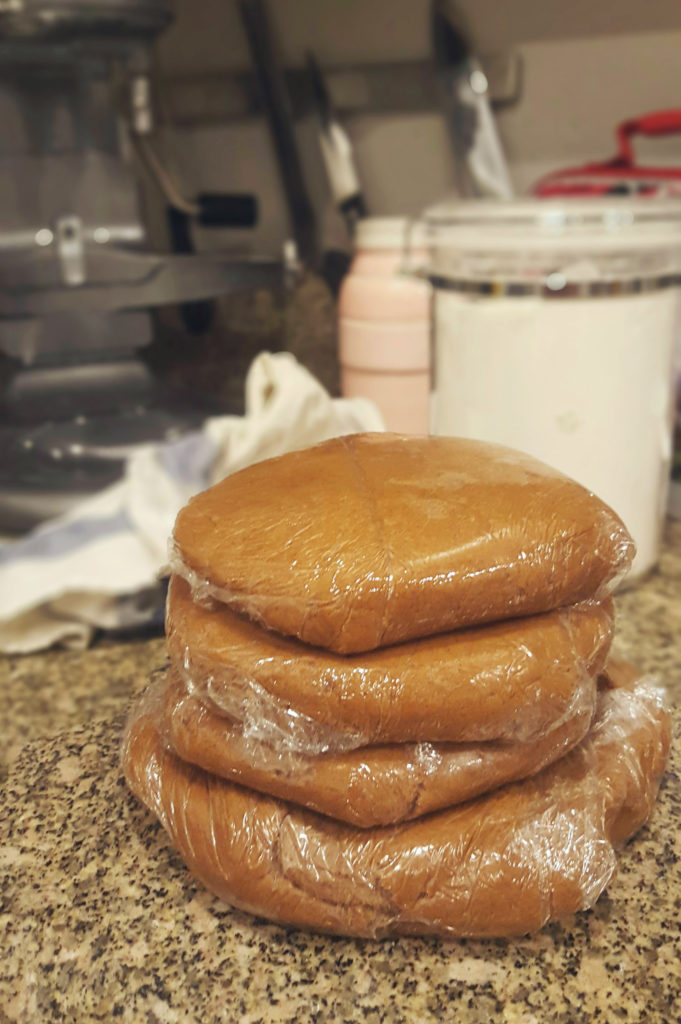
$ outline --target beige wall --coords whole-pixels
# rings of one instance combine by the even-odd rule
[[[523,94],[520,103],[499,113],[498,124],[518,192],[526,190],[546,169],[609,156],[613,149],[613,128],[619,120],[645,111],[681,105],[681,2],[677,0],[572,0],[572,4],[532,0],[469,0],[464,4],[473,36],[483,54],[514,50],[522,57],[524,71]],[[309,46],[326,65],[425,57],[429,48],[427,0],[269,0],[284,60],[290,65],[298,64]],[[414,213],[453,189],[453,169],[444,120],[437,112],[420,115],[371,116],[354,119],[348,123],[364,188],[372,213]],[[256,190],[261,202],[261,223],[254,233],[204,233],[199,243],[216,246],[231,241],[262,251],[276,251],[288,232],[286,211],[266,127],[256,120],[176,132],[169,147],[187,189]],[[236,7],[225,0],[178,0],[176,22],[159,44],[159,63],[164,74],[174,75],[247,68],[249,61]],[[321,219],[335,229],[312,125],[299,125],[300,143],[310,190]],[[681,137],[640,144],[641,158],[681,163]]]

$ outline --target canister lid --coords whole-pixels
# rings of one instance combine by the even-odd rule
[[[599,296],[631,293],[678,286],[681,280],[681,201],[614,197],[596,200],[572,199],[550,200],[530,199],[508,202],[493,200],[467,200],[441,204],[428,210],[423,217],[427,254],[426,274],[437,287],[490,295]]]
[[[474,200],[456,200],[439,204],[427,210],[422,217],[428,247],[467,249],[528,247],[534,250],[555,248],[592,251],[604,248],[645,249],[681,244],[681,201],[623,197],[612,197],[589,200],[565,198],[559,200],[525,199],[509,202],[490,199]]]

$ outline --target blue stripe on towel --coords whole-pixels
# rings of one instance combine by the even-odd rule
[[[131,524],[126,512],[121,509],[111,516],[80,520],[47,528],[16,542],[12,542],[0,547],[0,569],[25,560],[43,561],[59,558],[100,539],[131,530]]]
[[[0,569],[24,561],[40,561],[58,559],[103,538],[133,530],[133,526],[124,509],[110,515],[97,518],[76,520],[70,523],[44,527],[18,541],[0,545]],[[189,433],[176,441],[163,444],[158,448],[157,458],[170,478],[196,493],[210,484],[210,470],[217,453],[217,447],[209,437],[197,431]]]
[[[183,484],[193,486],[197,491],[206,488],[210,481],[210,470],[217,453],[217,447],[211,439],[200,432],[192,432],[174,442],[165,444],[158,450],[158,458],[166,472],[174,479]]]

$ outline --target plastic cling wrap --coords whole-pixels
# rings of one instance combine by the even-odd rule
[[[469,803],[397,826],[360,830],[241,787],[181,761],[164,746],[152,716],[145,709],[131,718],[122,749],[123,768],[132,790],[158,816],[192,872],[212,891],[235,907],[262,914],[278,922],[346,935],[371,936],[405,933],[437,933],[455,936],[504,936],[525,933],[594,903],[610,879],[615,866],[614,849],[640,827],[649,815],[664,768],[669,742],[669,719],[660,690],[649,679],[622,686],[610,675],[612,689],[601,692],[595,723],[582,744],[531,779],[512,784]]]
[[[157,708],[154,720],[165,743],[184,760],[257,791],[282,798],[359,827],[392,824],[419,817],[428,812],[460,803],[505,783],[534,774],[566,752],[585,737],[595,709],[596,682],[587,680],[572,714],[541,738],[527,743],[485,743],[451,744],[426,742],[363,747],[348,752],[316,755],[300,754],[263,743],[189,693],[176,674],[171,673],[153,686],[148,697],[150,709]]]
[[[196,587],[197,595],[212,596],[276,631],[340,653],[355,653],[466,626],[533,614],[607,595],[632,562],[634,546],[622,522],[602,501],[573,481],[529,457],[508,449],[472,440],[359,433],[249,466],[192,499],[176,518],[173,546],[173,567]]]
[[[264,630],[220,605],[203,606],[193,600],[187,583],[176,576],[171,578],[167,609],[167,644],[171,663],[193,694],[242,724],[245,735],[273,746],[308,754],[348,750],[371,743],[512,741],[525,742],[538,739],[571,715],[605,662],[613,632],[612,601],[592,602],[550,613],[427,638],[358,655],[340,656]]]

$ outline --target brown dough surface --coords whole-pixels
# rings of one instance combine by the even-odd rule
[[[454,936],[507,936],[529,932],[595,902],[615,868],[614,849],[648,820],[663,771],[671,732],[659,690],[644,681],[634,687],[602,691],[594,727],[578,747],[531,779],[512,784],[465,804],[402,825],[366,830],[354,828],[231,783],[184,762],[165,748],[151,716],[143,709],[131,719],[122,749],[122,766],[132,791],[158,815],[194,876],[226,902],[281,923],[347,935],[370,936],[405,933],[436,933]]]
[[[194,497],[178,514],[174,530],[175,570],[187,576],[201,593],[210,593],[278,632],[342,653],[359,652],[451,629],[541,612],[602,595],[613,580],[625,573],[634,555],[633,542],[618,517],[594,495],[566,477],[523,454],[479,441],[439,437],[419,438],[388,434],[355,434],[250,466]]]
[[[189,694],[179,678],[171,672],[158,683],[161,736],[174,752],[184,760],[253,790],[280,798],[359,827],[395,824],[471,799],[506,783],[530,776],[557,759],[583,739],[588,730],[595,709],[596,685],[593,679],[585,677],[578,702],[565,721],[540,738],[524,743],[430,744],[398,744],[364,747],[343,753],[308,756],[288,751],[280,751],[244,734],[243,729]]]
[[[240,722],[246,713],[241,710],[257,692],[262,695],[253,714],[266,726],[268,718],[279,720],[286,729],[286,711],[291,707],[331,733],[330,749],[380,743],[416,741],[463,742],[500,739],[524,741],[543,734],[572,709],[583,688],[584,676],[596,677],[605,662],[613,632],[612,600],[588,603],[554,612],[438,635],[353,656],[340,656],[264,630],[220,604],[207,608],[192,600],[189,584],[175,575],[170,582],[167,606],[167,645],[171,662],[189,679],[196,692]],[[356,741],[340,742],[347,733],[358,736]]]

